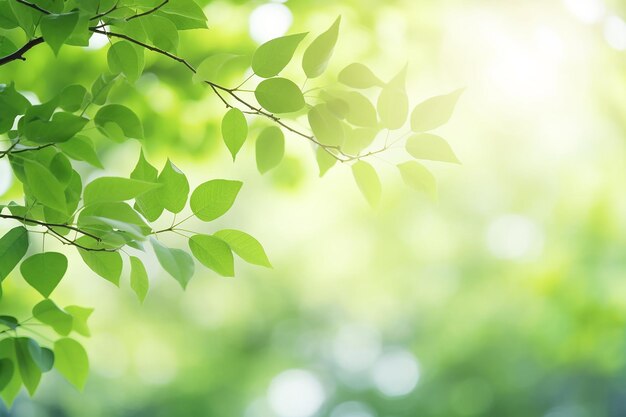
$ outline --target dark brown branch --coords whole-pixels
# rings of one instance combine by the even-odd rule
[[[19,3],[38,11],[39,12],[45,14],[52,14],[52,13],[45,9],[44,9],[37,5],[26,1],[24,0],[15,0]]]
[[[42,43],[44,38],[39,37],[32,39],[19,49],[16,51],[4,57],[0,58],[0,66],[4,65],[8,63],[16,60],[20,60],[25,61],[24,54],[32,48]]]
[[[126,19],[126,21],[129,21],[133,19],[148,15],[153,13],[160,9],[162,7],[170,1],[168,0],[163,0],[162,3],[147,11],[139,14],[134,15]]]

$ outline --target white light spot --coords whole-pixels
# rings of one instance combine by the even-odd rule
[[[372,378],[376,388],[388,397],[408,395],[416,386],[420,376],[419,368],[416,358],[409,352],[402,349],[394,349],[383,354],[377,361],[372,372]]]
[[[598,22],[604,15],[605,11],[605,5],[602,0],[563,0],[563,3],[570,13],[584,23],[591,24]]]
[[[7,158],[0,160],[0,196],[4,195],[9,189],[13,183],[13,177],[11,168],[9,163]]]
[[[281,417],[309,417],[316,413],[320,408],[325,400],[325,395],[323,387],[318,378],[312,373],[306,370],[292,369],[281,373],[272,380],[268,392],[268,399],[270,406],[277,415]]]
[[[604,25],[604,36],[608,44],[613,48],[621,51],[626,50],[626,22],[618,16],[609,16]]]
[[[329,417],[375,417],[375,415],[368,407],[361,403],[357,402],[348,402],[337,405],[332,411]]]
[[[277,37],[283,36],[292,24],[293,18],[291,11],[285,5],[278,3],[267,3],[254,9],[249,18],[249,32],[253,40],[260,44]]]
[[[346,325],[341,328],[333,341],[332,349],[334,358],[338,365],[345,370],[351,372],[358,372],[370,368],[380,353],[381,347],[380,337],[374,329],[365,326],[351,325]]]
[[[537,225],[531,220],[523,216],[510,214],[497,217],[489,226],[487,232],[487,245],[489,250],[495,257],[503,259],[515,259],[538,256],[541,251],[543,244],[543,236],[541,231]]]
[[[98,33],[94,33],[90,38],[89,40],[89,44],[87,47],[87,49],[95,50],[99,50],[105,46],[109,43],[109,40],[107,36],[103,34]],[[107,30],[107,28],[103,26],[102,30]],[[101,20],[98,25],[98,26],[102,25],[102,24]]]

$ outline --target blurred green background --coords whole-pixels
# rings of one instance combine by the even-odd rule
[[[450,142],[464,165],[457,167],[430,164],[439,181],[439,202],[407,191],[393,167],[393,152],[372,160],[384,179],[383,207],[372,211],[356,188],[347,165],[336,167],[320,180],[310,145],[293,136],[287,140],[287,157],[276,170],[262,176],[255,171],[253,142],[249,141],[234,165],[219,135],[219,121],[225,110],[207,88],[192,83],[183,67],[148,54],[146,72],[134,87],[121,85],[112,98],[132,107],[144,120],[147,156],[158,166],[169,156],[191,177],[192,186],[214,177],[243,179],[245,184],[233,210],[214,224],[187,224],[187,228],[209,233],[225,226],[247,230],[263,243],[275,268],[269,271],[237,263],[237,278],[227,280],[209,272],[198,272],[185,292],[155,264],[148,265],[152,286],[144,305],[139,305],[126,282],[118,290],[76,262],[57,291],[58,301],[93,306],[92,338],[85,341],[93,368],[84,393],[79,393],[54,372],[46,377],[33,400],[22,393],[11,410],[0,410],[2,416],[414,417],[494,416],[589,417],[626,415],[626,84],[626,4],[620,0],[447,0],[443,1],[291,0],[286,2],[214,1],[205,6],[210,30],[184,32],[181,54],[195,63],[215,52],[251,53],[258,43],[287,32],[312,31],[309,40],[342,14],[342,27],[330,74],[355,61],[366,63],[386,80],[408,62],[413,103],[461,87],[467,88],[450,123],[438,132]],[[46,47],[29,51],[27,65],[19,62],[0,68],[0,77],[44,100],[71,81],[89,85],[106,67],[102,40],[94,37],[92,50],[64,47],[57,61]],[[137,159],[138,142],[112,146],[101,140],[99,152],[112,173],[127,175]],[[37,297],[32,289],[15,277],[4,293],[23,302],[26,312]],[[4,159],[0,164],[0,199],[20,197]],[[288,67],[298,75],[298,61]]]

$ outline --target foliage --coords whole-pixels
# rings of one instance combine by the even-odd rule
[[[140,117],[127,105],[108,100],[114,85],[137,82],[144,72],[147,54],[154,54],[184,67],[192,78],[213,91],[226,108],[221,127],[222,139],[234,159],[248,138],[250,118],[264,119],[266,125],[256,139],[257,168],[262,174],[276,167],[283,157],[285,138],[298,137],[313,143],[321,176],[337,162],[350,163],[358,187],[372,206],[379,204],[383,187],[374,166],[363,160],[386,151],[411,134],[398,132],[409,120],[409,106],[406,90],[406,66],[386,84],[363,64],[351,64],[338,74],[339,85],[306,89],[280,74],[308,35],[303,33],[276,38],[260,46],[245,64],[254,72],[234,88],[217,81],[232,72],[240,57],[228,54],[213,54],[196,66],[178,54],[180,31],[206,28],[206,16],[193,0],[90,1],[24,0],[0,0],[0,65],[19,66],[46,44],[56,57],[65,47],[86,47],[92,34],[108,36],[107,72],[95,75],[92,85],[72,84],[38,104],[21,92],[29,87],[9,81],[0,85],[0,131],[7,144],[0,157],[9,159],[14,177],[23,185],[23,201],[10,201],[0,207],[0,219],[20,223],[0,237],[0,279],[4,280],[18,265],[22,276],[44,299],[32,308],[32,318],[2,317],[4,339],[0,342],[0,391],[5,401],[11,403],[22,385],[33,395],[43,374],[54,367],[79,389],[84,385],[88,367],[87,353],[74,336],[88,336],[87,319],[93,310],[76,306],[59,307],[49,298],[66,273],[69,264],[66,254],[44,250],[47,237],[74,248],[91,271],[118,287],[124,263],[130,263],[130,285],[141,301],[147,296],[149,282],[144,262],[148,243],[162,268],[185,288],[195,272],[195,261],[227,278],[235,274],[233,253],[250,264],[271,267],[264,250],[256,238],[236,229],[224,229],[208,235],[181,228],[191,217],[208,223],[221,217],[232,207],[243,185],[239,180],[210,179],[192,189],[186,175],[169,159],[159,172],[140,151],[135,167],[126,178],[99,174],[91,181],[72,161],[85,161],[96,169],[104,169],[94,144],[105,139],[117,145],[130,139],[147,140]],[[447,143],[440,137],[427,133],[449,120],[460,91],[419,103],[410,114],[410,126],[413,133],[406,142],[406,154],[418,159],[459,162]],[[325,71],[339,37],[340,17],[304,49],[301,68],[308,79],[319,78]],[[424,166],[412,160],[397,165],[403,179],[412,187],[434,195],[434,179]],[[182,234],[188,241],[189,249],[169,247],[158,239],[162,234]],[[40,338],[32,326],[41,323],[55,336]],[[172,219],[169,227],[159,229],[154,225],[167,211]],[[301,130],[289,121],[307,120],[311,133]],[[245,90],[245,84],[256,81],[255,90]],[[369,100],[377,94],[376,106]]]

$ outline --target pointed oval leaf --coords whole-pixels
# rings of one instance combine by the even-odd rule
[[[256,141],[256,161],[258,170],[262,174],[277,166],[281,161],[284,155],[285,147],[284,135],[281,129],[275,126],[271,126],[263,129]]]
[[[144,265],[142,261],[138,258],[132,255],[130,258],[131,269],[130,278],[130,285],[133,290],[136,294],[140,302],[143,302],[147,293],[149,286],[149,281],[147,273]]]
[[[4,389],[10,382],[13,377],[13,374],[15,370],[13,363],[10,359],[6,358],[2,358],[0,361],[0,391],[3,391]]]
[[[110,124],[117,126],[126,137],[130,138],[143,139],[143,130],[142,125],[138,117],[132,110],[125,106],[117,104],[110,104],[100,108],[94,117],[94,121],[97,127],[107,136],[109,136],[108,132],[112,128],[106,124]]]
[[[337,160],[329,151],[320,146],[316,151],[316,161],[318,165],[319,169],[319,176],[322,177],[330,168],[336,164]]]
[[[30,352],[29,345],[30,338],[23,337],[13,338],[16,360],[20,375],[23,383],[30,395],[33,395],[41,379],[41,371],[32,357]]]
[[[22,259],[26,253],[29,245],[28,233],[27,229],[22,226],[18,226],[8,231],[0,240],[0,282],[5,279],[8,275]]]
[[[324,145],[331,146],[341,146],[344,141],[344,132],[341,121],[338,119],[331,113],[327,104],[318,104],[310,109],[307,116],[312,131],[318,142]]]
[[[376,86],[382,86],[383,82],[366,66],[360,63],[353,63],[344,68],[338,75],[338,81],[350,87],[360,89],[364,89]]]
[[[258,84],[255,90],[255,96],[260,105],[265,109],[273,113],[286,113],[295,112],[303,108],[305,104],[304,96],[298,86],[290,80],[283,78],[277,77],[264,80]]]
[[[161,187],[162,184],[120,177],[101,177],[94,180],[85,186],[83,197],[85,205],[89,205],[102,202],[125,201],[136,197],[151,190]]]
[[[247,262],[253,264],[268,267],[272,267],[261,244],[252,236],[242,231],[231,229],[224,229],[215,233],[214,236],[226,242],[231,249],[240,257]]]
[[[432,199],[436,199],[437,191],[436,180],[430,171],[421,164],[416,161],[409,161],[398,165],[398,168],[406,185],[418,191],[422,191],[429,195]]]
[[[239,181],[225,180],[212,180],[204,183],[197,187],[193,192],[190,199],[190,206],[195,216],[202,221],[210,221],[222,216],[231,208],[243,183]]]
[[[46,14],[41,18],[40,25],[42,36],[46,42],[51,48],[56,56],[65,41],[67,40],[72,33],[78,22],[79,14],[78,12],[69,12],[71,13],[59,14]]]
[[[123,73],[130,82],[135,82],[142,73],[144,64],[143,52],[134,47],[130,42],[123,40],[117,42],[110,46],[107,55],[108,66],[113,74]]]
[[[423,132],[432,130],[446,123],[450,118],[453,112],[457,102],[463,90],[459,89],[449,94],[433,97],[417,105],[414,109],[411,115],[411,129],[415,132]]]
[[[168,159],[163,169],[158,178],[158,182],[161,186],[156,194],[159,200],[159,204],[172,213],[179,213],[185,207],[190,190],[188,181],[185,175]]]
[[[367,162],[359,160],[352,165],[352,172],[358,187],[368,202],[372,207],[376,207],[380,200],[382,188],[378,175],[373,167]]]
[[[248,125],[245,117],[241,110],[236,108],[232,108],[227,111],[222,120],[221,127],[222,137],[233,158],[233,162],[235,159],[237,154],[243,145],[248,135]]]
[[[158,196],[159,189],[153,189],[135,197],[135,209],[141,213],[147,220],[152,222],[158,219],[161,215],[164,209]],[[142,149],[138,161],[129,178],[150,182],[157,183],[158,179],[158,170],[145,159]]]
[[[71,332],[73,324],[73,317],[69,314],[58,307],[53,301],[47,299],[42,301],[33,307],[32,313],[35,318],[41,322],[50,326],[59,334],[65,336]]]
[[[193,260],[188,253],[180,249],[172,249],[163,245],[155,239],[151,237],[151,242],[158,261],[163,268],[167,272],[178,281],[183,288],[185,289],[194,272],[194,265]]]
[[[406,144],[406,151],[412,156],[417,159],[456,163],[460,163],[460,162],[450,146],[444,139],[439,136],[431,134],[424,133],[414,135],[408,138]]]
[[[339,16],[327,31],[318,36],[307,48],[304,53],[302,63],[302,67],[308,78],[315,78],[321,75],[327,67],[337,41],[341,16]]]
[[[230,277],[234,276],[234,262],[232,252],[228,244],[218,237],[207,235],[194,235],[189,240],[189,246],[194,256],[200,263],[221,275],[226,277]]]
[[[265,78],[273,77],[279,74],[291,60],[297,47],[308,33],[300,33],[276,38],[266,42],[257,48],[253,56],[251,66],[256,75]]]
[[[47,298],[57,286],[67,271],[68,263],[67,258],[62,253],[54,252],[46,252],[33,255],[22,262],[20,266],[20,271],[26,282],[38,291],[42,295]]]
[[[55,367],[64,377],[78,389],[82,390],[87,380],[89,365],[88,357],[86,352],[82,345],[73,339],[67,338],[58,339],[54,344]]]

